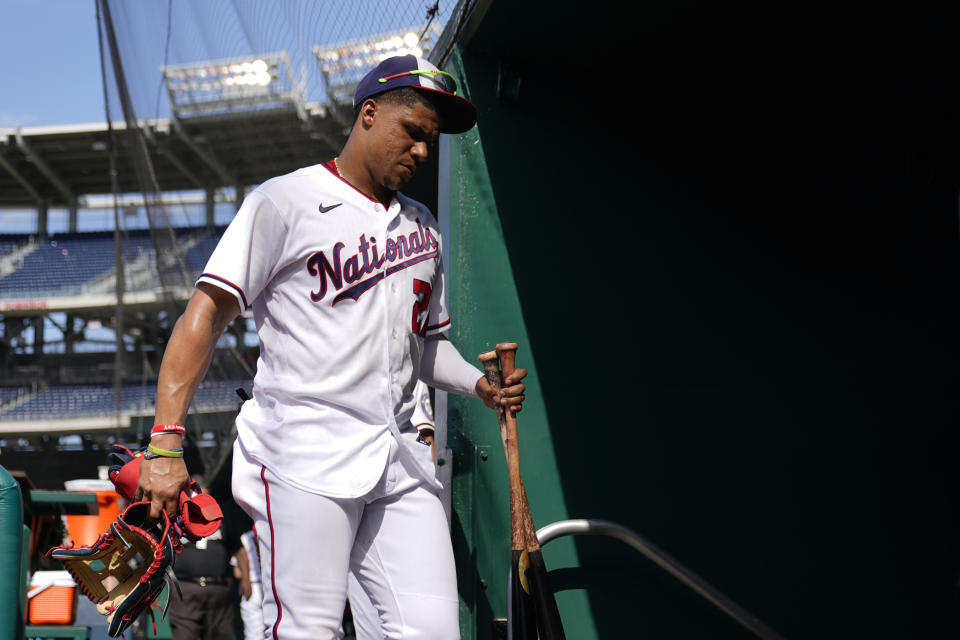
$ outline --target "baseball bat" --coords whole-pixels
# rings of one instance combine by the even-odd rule
[[[515,460],[520,515],[528,561],[528,567],[523,570],[534,601],[534,609],[539,636],[542,640],[565,640],[565,634],[553,590],[549,582],[546,569],[529,506],[519,467],[519,455],[516,414],[513,409],[508,408],[504,410],[506,426],[507,458]],[[500,365],[502,380],[508,378],[515,370],[516,343],[505,342],[496,345],[496,351]]]
[[[513,628],[512,636],[514,640],[537,640],[537,634],[535,606],[526,572],[529,562],[523,523],[521,495],[522,480],[520,476],[518,460],[510,454],[511,448],[508,442],[508,429],[505,410],[499,405],[495,408],[508,469],[511,539],[511,587],[510,618]],[[501,390],[502,382],[497,351],[488,351],[477,356],[483,367],[487,382],[497,391]]]

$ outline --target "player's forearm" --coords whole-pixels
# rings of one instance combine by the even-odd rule
[[[195,326],[184,326],[185,318],[181,318],[178,322],[166,349],[158,376],[155,424],[182,423],[194,394],[207,371],[212,357],[213,349],[219,336]]]
[[[238,313],[231,299],[222,298],[220,294],[207,288],[196,290],[183,315],[178,319],[165,351],[158,376],[155,424],[183,423],[195,392],[206,373],[212,358],[215,346],[227,325]]]
[[[426,339],[420,369],[419,378],[431,386],[449,392],[470,397],[477,397],[476,387],[477,381],[484,376],[477,368],[466,361],[448,339],[441,337]]]

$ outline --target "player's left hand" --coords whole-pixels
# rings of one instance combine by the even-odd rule
[[[523,368],[516,368],[503,382],[503,387],[499,393],[488,383],[485,377],[479,378],[476,384],[476,391],[481,400],[490,408],[495,408],[499,405],[517,412],[521,411],[524,399],[525,385],[520,381],[527,376],[527,370]]]

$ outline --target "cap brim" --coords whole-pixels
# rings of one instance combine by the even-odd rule
[[[438,90],[420,86],[412,86],[412,88],[429,93],[438,109],[441,121],[440,133],[451,134],[458,134],[469,130],[476,124],[478,117],[477,108],[469,100],[457,95]]]

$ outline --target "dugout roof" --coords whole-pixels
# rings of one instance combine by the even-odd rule
[[[335,118],[326,106],[316,103],[299,112],[293,107],[177,119],[165,118],[140,121],[160,191],[182,191],[256,185],[271,177],[328,159],[340,151],[346,131],[343,117]],[[109,128],[104,122],[53,126],[0,128],[0,207],[35,208],[45,201],[48,207],[68,207],[86,194],[112,194],[109,149]],[[117,152],[119,193],[137,193],[141,188],[130,166],[129,137],[124,121],[113,123]]]

